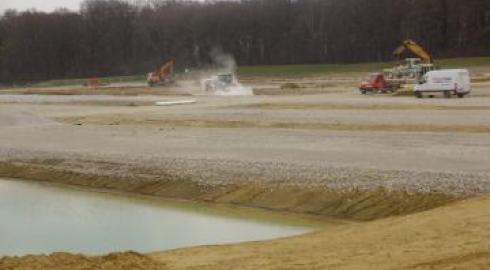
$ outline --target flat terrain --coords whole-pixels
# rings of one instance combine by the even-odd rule
[[[88,89],[77,87],[59,87],[0,90],[0,176],[26,178],[175,198],[234,204],[293,212],[316,214],[352,220],[375,220],[295,238],[222,247],[204,247],[152,254],[151,258],[163,262],[172,269],[393,269],[485,269],[490,267],[490,218],[488,193],[490,189],[490,84],[487,78],[490,68],[479,65],[474,70],[474,93],[466,99],[416,99],[410,96],[374,95],[362,96],[355,89],[358,80],[366,74],[361,71],[293,78],[256,76],[245,76],[242,81],[254,88],[255,96],[222,96],[204,95],[194,81],[183,81],[169,89],[121,86],[105,89]],[[155,101],[197,100],[195,104],[168,107],[154,106]],[[0,261],[17,265],[24,261]]]

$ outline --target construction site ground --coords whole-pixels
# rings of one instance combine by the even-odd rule
[[[0,269],[66,269],[70,265],[79,265],[83,269],[124,269],[128,264],[134,269],[486,269],[490,267],[490,110],[490,67],[479,67],[474,70],[473,94],[465,99],[445,99],[441,97],[418,99],[411,96],[379,95],[361,95],[355,88],[364,73],[331,74],[296,78],[274,77],[241,77],[243,83],[254,88],[255,96],[216,96],[202,93],[195,81],[182,81],[169,87],[150,88],[139,85],[122,85],[97,89],[78,87],[0,89],[0,177],[21,178],[160,197],[219,203],[338,218],[353,221],[336,228],[291,238],[224,246],[198,247],[143,255],[130,252],[93,257],[60,253],[47,256],[6,257],[0,260]],[[153,106],[157,101],[175,101],[194,99],[196,104],[172,106]]]

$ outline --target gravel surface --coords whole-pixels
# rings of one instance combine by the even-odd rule
[[[452,195],[464,196],[490,192],[490,173],[444,172],[428,171],[367,169],[351,167],[333,167],[326,164],[307,165],[294,163],[278,162],[260,162],[232,160],[185,159],[180,158],[137,159],[114,155],[94,159],[90,156],[68,155],[38,152],[20,152],[2,149],[1,153],[2,157],[1,161],[18,160],[28,161],[34,158],[33,165],[42,160],[57,160],[55,165],[50,165],[51,168],[67,170],[84,174],[123,177],[135,177],[139,175],[154,176],[157,180],[160,175],[173,175],[175,180],[184,179],[190,179],[203,186],[222,186],[240,184],[251,184],[255,186],[274,187],[288,186],[314,188],[323,188],[329,190],[342,192],[361,191],[373,191],[379,188],[383,188],[388,191],[415,193],[429,193],[434,192]]]
[[[459,132],[394,132],[374,131],[370,132],[265,128],[217,128],[146,125],[81,125],[62,124],[54,120],[66,117],[132,117],[138,119],[161,119],[200,118],[218,120],[226,119],[263,121],[272,118],[290,122],[309,121],[353,123],[391,123],[475,125],[490,125],[490,98],[472,98],[461,100],[432,99],[423,101],[422,105],[437,107],[419,109],[419,101],[411,98],[379,97],[361,97],[348,93],[340,95],[253,97],[197,97],[198,103],[194,105],[165,108],[150,106],[105,106],[98,104],[80,106],[64,104],[80,97],[43,97],[43,100],[56,100],[58,104],[32,104],[32,100],[38,100],[38,96],[24,96],[13,103],[0,105],[0,159],[5,160],[61,160],[55,165],[61,168],[104,175],[109,174],[126,175],[145,170],[151,175],[162,173],[188,178],[206,185],[225,185],[239,183],[247,183],[282,186],[315,187],[341,191],[372,190],[382,187],[390,191],[431,192],[466,195],[490,191],[490,134]],[[413,106],[410,110],[382,109],[386,105]],[[305,108],[295,109],[279,108],[291,103],[300,104]],[[90,102],[97,99],[111,100],[110,96],[80,98]],[[260,104],[278,104],[276,110],[262,109]],[[325,109],[310,109],[308,104],[324,104]],[[348,107],[340,111],[327,108],[332,104]],[[153,100],[157,98],[150,96],[136,99]],[[365,109],[350,108],[353,104]],[[133,97],[118,97],[129,101]],[[380,107],[370,108],[373,104]]]

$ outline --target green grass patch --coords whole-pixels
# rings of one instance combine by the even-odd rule
[[[458,58],[436,59],[434,63],[442,68],[468,68],[484,66],[489,66],[490,68],[490,57],[471,57],[467,58]]]
[[[329,73],[361,72],[366,72],[385,69],[390,67],[393,63],[363,63],[359,64],[318,64],[296,65],[281,65],[259,66],[240,66],[237,73],[241,76],[300,76],[315,75]]]
[[[237,73],[241,76],[311,76],[332,73],[363,72],[380,72],[384,69],[393,67],[394,62],[379,62],[377,63],[342,64],[317,64],[295,65],[279,65],[257,66],[240,66]],[[436,59],[435,64],[442,68],[466,68],[482,66],[490,66],[490,57],[475,57],[471,58],[460,58]]]
[[[393,67],[394,61],[390,62],[365,63],[351,64],[315,64],[293,65],[242,66],[238,67],[238,75],[243,77],[252,76],[275,76],[300,77],[322,75],[332,73],[365,72],[380,72],[384,69]],[[442,68],[467,68],[483,66],[490,66],[490,57],[475,57],[473,58],[462,58],[436,59],[435,64]],[[83,79],[71,79],[53,80],[32,84],[27,86],[34,87],[54,87],[65,86],[82,85],[87,82],[87,78]],[[146,75],[133,75],[131,76],[124,76],[104,77],[98,78],[103,84],[134,82],[146,82]],[[176,79],[182,78],[184,80],[187,76],[184,74],[176,74]]]

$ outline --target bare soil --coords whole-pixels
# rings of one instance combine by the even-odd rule
[[[118,270],[122,269],[133,270],[161,270],[168,269],[164,263],[158,262],[144,255],[133,252],[125,252],[121,253],[114,253],[103,256],[95,257],[89,257],[82,255],[76,255],[65,253],[54,253],[50,255],[44,255],[36,256],[32,255],[21,257],[6,257],[0,258],[0,269],[9,270],[13,269],[20,270],[44,270],[48,269],[57,270]]]
[[[392,218],[366,223],[348,225],[331,230],[318,232],[303,236],[264,242],[258,242],[234,245],[201,247],[151,254],[152,258],[167,263],[170,269],[429,269],[488,269],[490,265],[490,215],[488,208],[490,201],[490,196],[483,196],[425,212],[404,217]]]
[[[487,210],[490,203],[490,197],[486,195],[456,203],[433,210],[403,217],[391,218],[366,223],[350,224],[301,236],[269,241],[254,242],[234,245],[197,247],[143,255],[131,252],[121,253],[98,257],[57,253],[47,256],[3,257],[0,261],[0,269],[51,269],[55,270],[76,269],[104,269],[108,270],[125,269],[342,269],[488,269],[490,265],[490,216]]]

